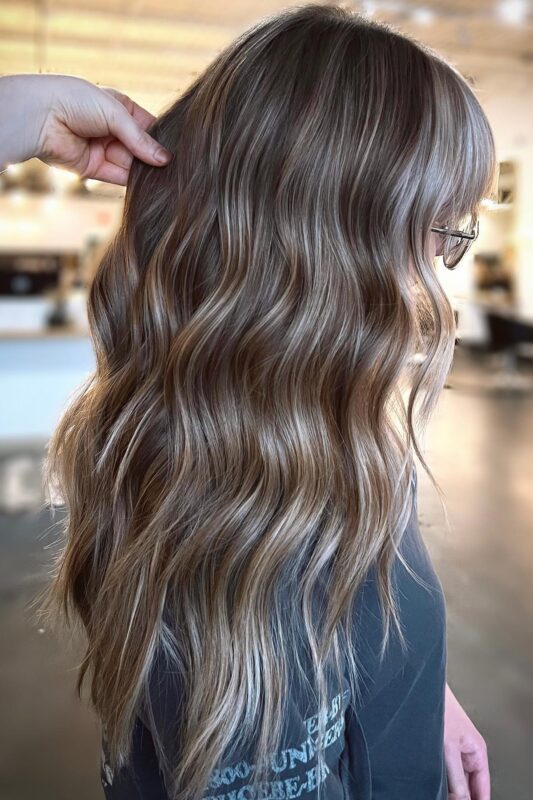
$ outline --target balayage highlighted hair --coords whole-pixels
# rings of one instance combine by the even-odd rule
[[[127,762],[133,721],[140,706],[151,716],[147,680],[158,652],[183,681],[178,763],[166,763],[157,731],[153,732],[172,798],[198,799],[229,744],[257,737],[257,781],[267,778],[268,758],[279,742],[291,661],[304,671],[299,657],[307,647],[320,718],[326,713],[325,668],[347,672],[355,693],[358,673],[352,614],[357,590],[372,564],[377,564],[384,624],[383,653],[392,621],[401,634],[389,573],[412,508],[410,488],[415,452],[437,488],[417,440],[437,402],[454,357],[455,319],[430,253],[431,226],[455,226],[492,191],[497,165],[491,128],[469,81],[435,52],[390,27],[334,5],[300,5],[261,20],[232,42],[153,124],[150,132],[174,155],[168,166],[159,169],[133,159],[122,220],[102,259],[89,291],[88,312],[97,365],[62,417],[49,443],[44,484],[60,492],[67,510],[62,544],[43,608],[65,611],[68,622],[81,621],[87,644],[77,688],[90,676],[91,700],[106,729],[114,766]],[[320,621],[311,602],[321,581],[326,590]],[[290,597],[289,607],[281,605],[282,590]],[[426,358],[412,364],[417,350]]]

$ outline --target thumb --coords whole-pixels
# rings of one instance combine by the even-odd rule
[[[160,166],[166,164],[171,158],[171,154],[143,129],[123,105],[117,100],[112,100],[113,106],[108,122],[108,126],[111,133],[126,146],[133,155],[147,163]]]

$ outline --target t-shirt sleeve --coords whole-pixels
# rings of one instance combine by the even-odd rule
[[[378,658],[382,634],[381,618],[375,572],[371,573],[362,590],[357,616],[358,658],[362,667],[362,679],[360,692],[346,720],[346,738],[353,774],[366,785],[370,773],[371,792],[361,797],[376,800],[447,800],[447,783],[444,756],[444,706],[446,675],[446,616],[444,595],[418,527],[416,501],[416,472],[412,486],[415,493],[412,514],[400,548],[407,563],[423,581],[424,586],[417,582],[398,559],[392,576],[398,589],[399,614],[408,648],[405,653],[401,648],[396,630],[392,624],[390,645],[381,665]],[[350,796],[359,798],[355,787]]]
[[[447,800],[448,795],[444,754],[444,711],[446,650],[437,641],[425,658],[418,661],[406,661],[402,668],[384,690],[376,696],[363,708],[358,709],[358,720],[364,732],[372,779],[372,800],[388,800],[393,797],[397,800]]]

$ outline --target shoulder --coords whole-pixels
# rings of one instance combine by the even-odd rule
[[[391,577],[398,610],[398,614],[406,648],[402,647],[398,632],[391,619],[389,643],[381,660],[381,648],[384,631],[383,622],[384,618],[379,597],[377,564],[373,566],[363,584],[357,598],[354,637],[354,645],[363,676],[362,696],[367,700],[386,686],[405,668],[417,669],[424,664],[435,650],[445,651],[446,629],[446,609],[444,592],[419,528],[416,497],[417,481],[415,471],[412,481],[413,498],[411,515],[400,540],[399,549],[402,558],[395,556],[391,572]]]

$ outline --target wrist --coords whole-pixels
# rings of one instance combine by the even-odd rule
[[[0,112],[1,116],[0,131],[0,171],[12,163],[18,163],[40,155],[41,137],[44,126],[53,104],[53,76],[46,74],[16,74],[0,76]]]

